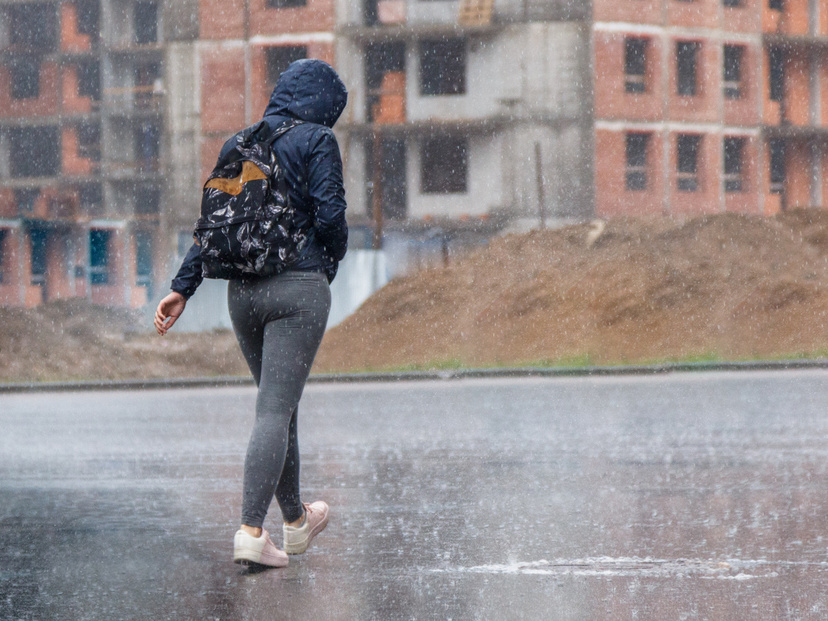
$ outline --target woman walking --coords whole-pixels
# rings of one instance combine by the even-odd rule
[[[275,276],[234,278],[228,284],[228,305],[235,334],[258,388],[255,421],[247,450],[244,472],[241,526],[234,536],[234,562],[278,567],[288,565],[288,554],[303,554],[314,537],[328,525],[328,505],[322,501],[301,503],[299,484],[299,452],[297,436],[298,403],[326,326],[330,305],[330,284],[347,249],[347,229],[341,159],[337,142],[331,129],[347,104],[347,90],[332,67],[319,60],[302,60],[292,63],[279,78],[262,119],[272,132],[285,123],[300,121],[272,144],[285,177],[290,204],[296,209],[296,223],[305,234],[307,240],[298,258]],[[198,245],[192,245],[171,285],[172,292],[159,303],[153,324],[162,336],[171,328],[202,281],[202,265]],[[284,551],[277,548],[262,525],[274,495],[282,512]],[[224,144],[222,155],[236,146],[235,136]]]

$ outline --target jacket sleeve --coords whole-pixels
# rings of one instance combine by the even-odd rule
[[[189,299],[194,293],[203,280],[202,269],[202,261],[199,252],[199,245],[193,244],[184,259],[176,275],[171,284],[171,289]]]
[[[341,158],[339,148],[333,132],[326,128],[313,143],[308,164],[308,189],[314,212],[314,225],[317,237],[327,257],[336,263],[343,259],[347,249],[348,231],[345,215],[346,207]]]

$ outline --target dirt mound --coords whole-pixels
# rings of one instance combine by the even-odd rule
[[[144,315],[135,311],[97,306],[82,299],[49,303],[31,310],[0,307],[0,381],[8,382],[107,379],[138,379],[193,376],[242,375],[248,373],[232,334],[227,331],[214,333],[208,336],[193,334],[171,334],[162,338],[150,331],[151,325]]]
[[[327,334],[317,358],[316,371],[417,367],[587,363],[600,364],[678,359],[739,359],[817,355],[828,350],[828,211],[799,209],[771,219],[724,213],[680,222],[667,219],[622,219],[503,237],[444,268],[428,270],[390,282],[352,316]]]

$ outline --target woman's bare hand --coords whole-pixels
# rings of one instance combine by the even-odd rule
[[[159,302],[154,319],[154,325],[157,332],[163,337],[174,324],[185,308],[187,300],[184,296],[176,292],[172,292]]]

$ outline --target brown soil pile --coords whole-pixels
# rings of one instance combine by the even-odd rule
[[[609,221],[596,240],[599,225],[588,224],[501,238],[445,268],[428,270],[390,283],[326,336],[317,359],[316,371],[332,371],[451,365],[470,366],[585,363],[602,364],[695,358],[738,359],[820,355],[828,350],[828,211],[799,209],[770,219],[724,213],[685,221],[624,219]]]
[[[150,321],[143,315],[133,311],[95,306],[81,299],[47,304],[32,310],[0,308],[0,381],[9,382],[105,379],[137,379],[248,374],[247,368],[243,361],[232,333],[225,331],[205,335],[189,334],[169,334],[163,338],[150,331]]]

